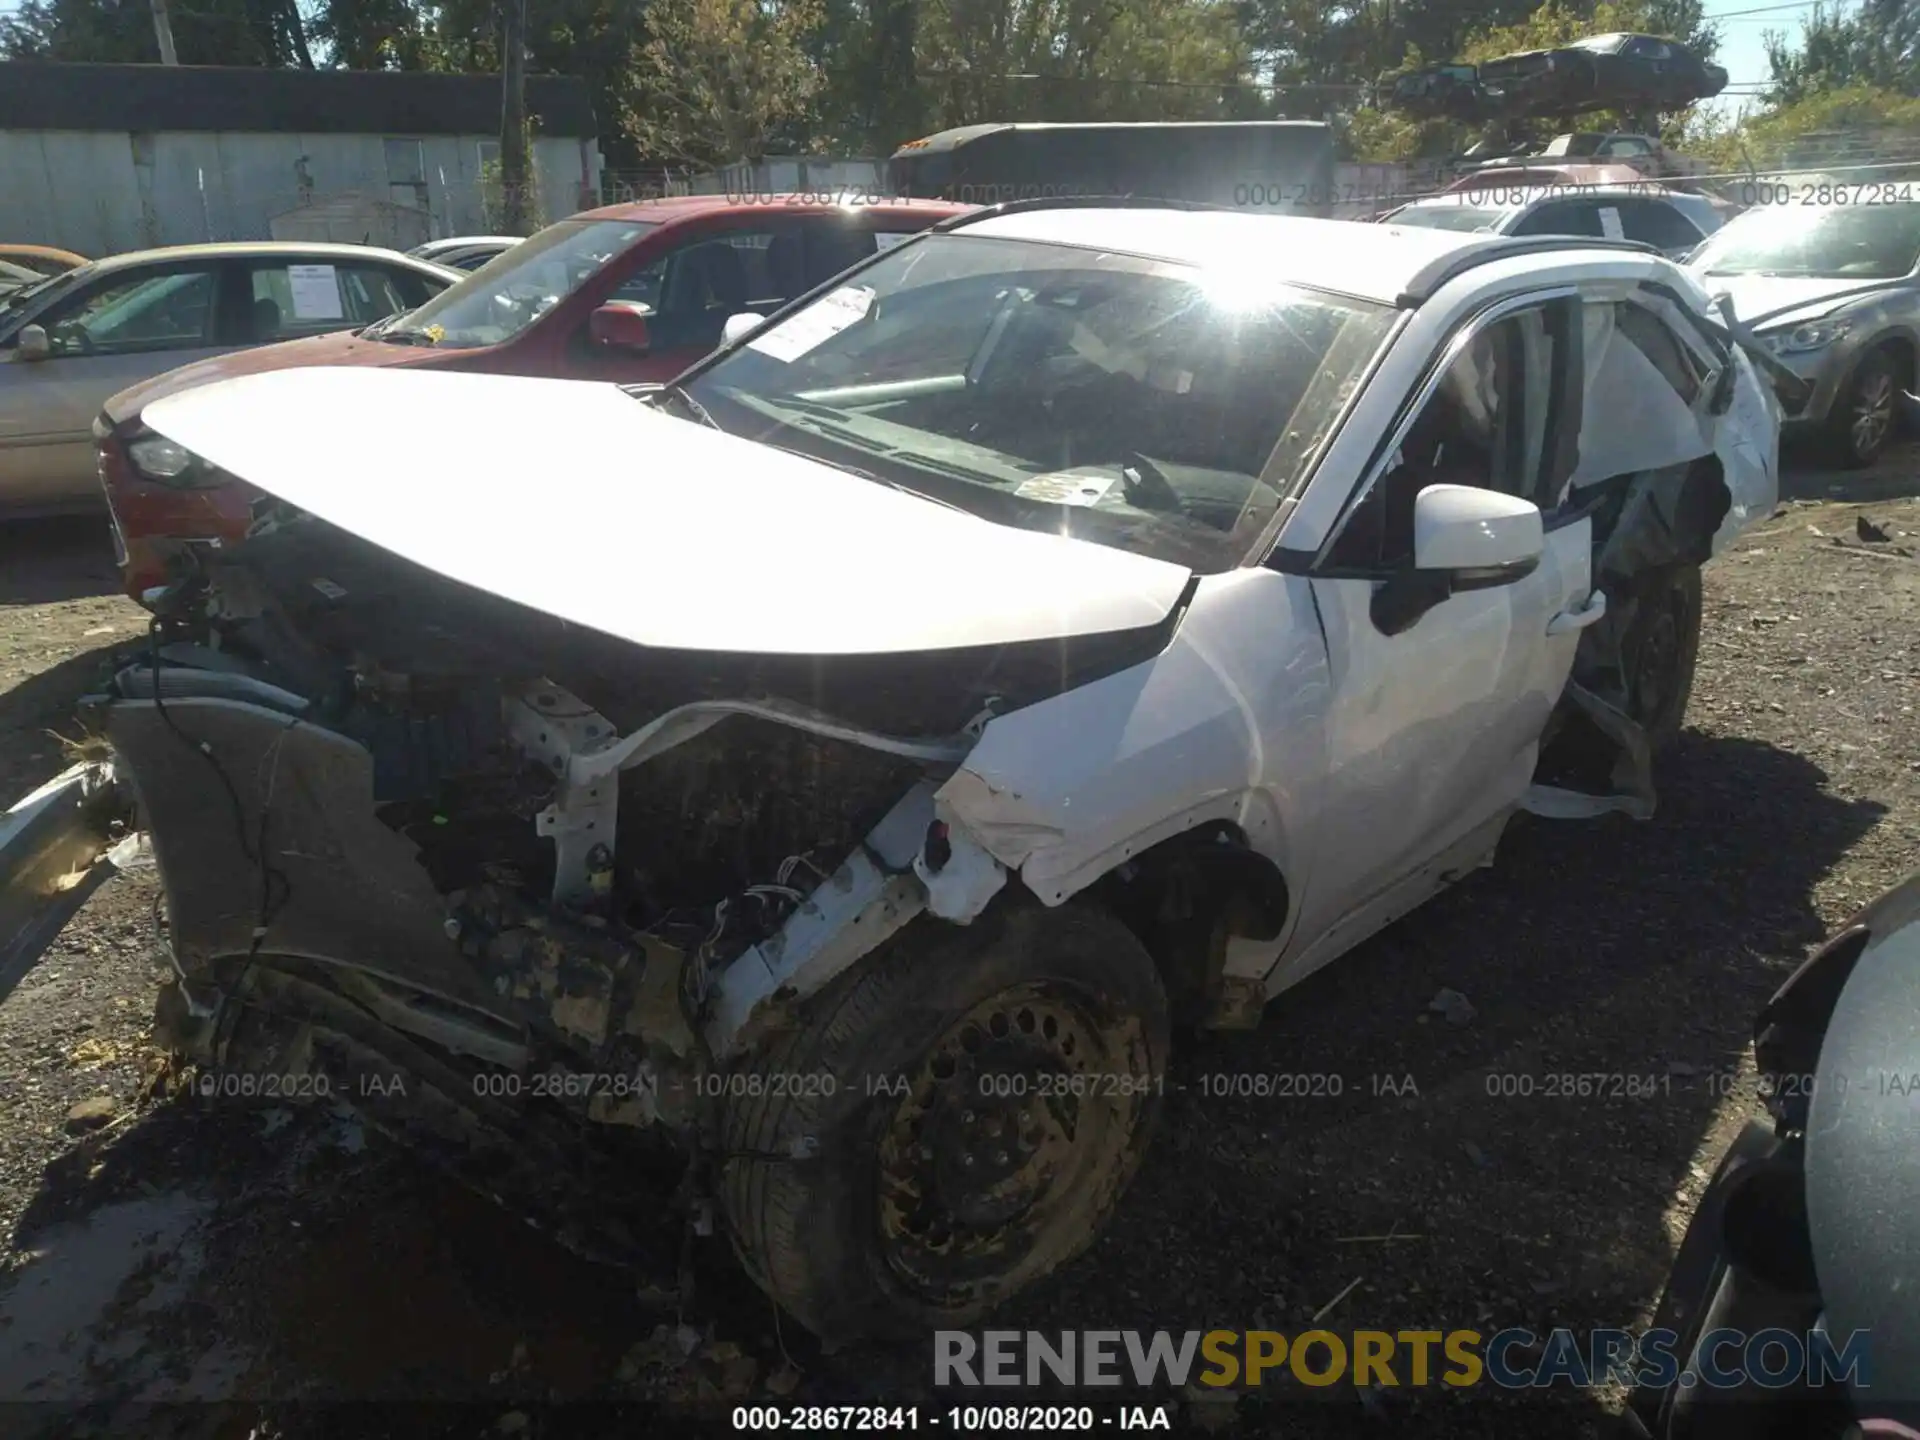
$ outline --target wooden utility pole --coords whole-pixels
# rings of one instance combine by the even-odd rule
[[[526,235],[530,229],[530,179],[525,94],[526,0],[503,0],[504,19],[502,47],[503,69],[503,97],[500,160],[505,229],[509,235]]]
[[[162,64],[172,66],[179,65],[165,0],[151,0],[151,11]]]

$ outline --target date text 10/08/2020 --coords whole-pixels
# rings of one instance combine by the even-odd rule
[[[1050,200],[1073,201],[1174,199],[1186,203],[1191,196],[1157,196],[1151,188],[1065,181],[1044,183],[962,182],[909,190],[890,190],[870,183],[821,188],[802,187],[791,191],[729,189],[723,193],[729,205],[790,206],[874,206],[930,200],[967,205],[993,206],[1021,201]],[[1210,203],[1227,209],[1306,209],[1332,206],[1387,205],[1413,198],[1388,187],[1359,184],[1321,184],[1260,181],[1233,184],[1230,191],[1212,195]]]
[[[940,1411],[923,1411],[917,1406],[856,1405],[736,1406],[732,1412],[732,1429],[737,1432],[869,1432],[912,1431],[1072,1433],[1108,1430],[1131,1431],[1172,1431],[1171,1409],[1163,1405],[1025,1405],[952,1406]]]

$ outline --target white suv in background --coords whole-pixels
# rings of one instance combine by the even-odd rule
[[[1510,185],[1490,181],[1485,187],[1464,188],[1411,202],[1379,218],[1381,224],[1521,236],[1557,235],[1621,239],[1652,245],[1673,259],[1682,259],[1725,222],[1721,209],[1705,196],[1661,186],[1643,185],[1604,186]]]

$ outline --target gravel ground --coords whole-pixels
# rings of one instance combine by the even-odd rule
[[[1792,477],[1789,503],[1707,572],[1707,624],[1689,729],[1663,772],[1658,817],[1566,828],[1519,822],[1500,861],[1283,999],[1256,1032],[1207,1038],[1179,1056],[1162,1135],[1112,1229],[1091,1252],[1004,1317],[1018,1328],[1305,1328],[1316,1315],[1334,1330],[1644,1324],[1702,1181],[1753,1103],[1748,1028],[1757,1005],[1823,933],[1915,865],[1920,849],[1920,456],[1904,452],[1872,475]],[[702,1254],[698,1298],[688,1314],[584,1263],[325,1114],[242,1110],[171,1092],[149,1043],[155,886],[150,870],[105,886],[0,1011],[0,1234],[0,1423],[10,1431],[154,1428],[190,1435],[608,1433],[626,1412],[549,1404],[657,1397],[658,1327],[690,1326],[706,1399],[924,1400],[924,1347],[819,1353],[775,1319],[722,1255]],[[116,594],[109,552],[93,524],[0,533],[0,794],[13,798],[63,766],[58,732],[117,645],[135,641],[144,618]],[[1364,1412],[1384,1434],[1608,1434],[1618,1396],[1561,1392],[1539,1403],[1474,1392],[1270,1389],[1233,1405],[1173,1397],[1175,1424],[1262,1434],[1345,1434]],[[1560,1075],[1636,1077],[1617,1099],[1549,1096]],[[1261,1096],[1275,1075],[1325,1076],[1314,1099]],[[1443,987],[1468,997],[1464,1024],[1427,1009]],[[1858,515],[1892,531],[1892,542],[1859,546]],[[73,1107],[89,1100],[106,1125],[76,1134]]]

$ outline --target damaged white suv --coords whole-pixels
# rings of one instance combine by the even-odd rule
[[[15,808],[0,846],[9,893],[48,899],[19,953],[86,893],[71,877],[112,821],[152,840],[177,978],[160,1000],[160,1033],[201,1066],[300,1076],[594,1252],[625,1254],[636,1223],[624,1168],[650,1135],[675,1140],[692,1225],[714,1209],[755,1278],[794,1316],[829,1337],[975,1317],[1090,1242],[1146,1145],[1175,1025],[1252,1025],[1265,1002],[1490,857],[1512,814],[1650,813],[1650,756],[1681,723],[1701,624],[1699,565],[1775,500],[1778,407],[1690,276],[1638,247],[1141,207],[1048,205],[971,216],[878,255],[655,393],[515,377],[336,369],[250,375],[154,403],[144,420],[183,460],[267,490],[246,544],[206,555],[158,603],[154,634],[89,708],[111,751]]]

